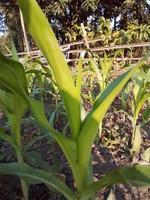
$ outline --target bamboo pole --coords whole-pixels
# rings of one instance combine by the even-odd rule
[[[106,47],[95,48],[91,48],[91,51],[98,51],[96,52],[100,51],[116,49],[132,48],[133,46],[133,48],[140,47],[150,47],[150,42],[147,42],[143,43],[131,44],[125,45],[121,45]],[[61,47],[64,47],[64,44],[63,46],[59,46],[63,49],[61,50],[67,53],[79,53],[84,51],[86,49],[72,50],[68,50],[68,52],[65,48],[65,50]],[[33,56],[42,56],[41,52],[39,51],[41,50],[37,50],[35,51],[30,51],[31,58]],[[18,55],[21,56],[26,55],[29,53],[27,52],[19,52]],[[67,46],[71,46],[71,43],[70,43],[67,45],[66,43],[65,47]],[[11,56],[11,54],[4,54],[7,56]],[[138,58],[134,58],[132,59],[136,59]]]
[[[146,42],[146,43],[129,44],[121,45],[109,46],[103,47],[91,48],[91,51],[96,52],[108,50],[123,49],[127,49],[139,47],[150,47],[150,42]],[[79,53],[83,51],[85,49],[80,49],[78,50],[70,50],[67,52],[72,53]]]
[[[30,56],[30,51],[28,42],[27,35],[25,29],[25,27],[23,17],[21,10],[19,8],[20,16],[21,24],[24,38],[25,46],[27,53],[28,56]]]
[[[87,37],[87,34],[83,23],[81,23],[81,27],[83,34],[84,39],[86,48],[89,49],[89,45]]]

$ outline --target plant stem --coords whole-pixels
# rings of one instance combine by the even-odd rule
[[[23,196],[25,200],[28,200],[28,187],[26,183],[23,179],[20,179],[20,180],[22,191]],[[23,163],[23,159],[21,154],[19,151],[17,154],[18,163]]]
[[[17,156],[18,163],[20,163],[20,164],[24,163],[22,153],[22,149],[21,138],[20,127],[20,123],[16,124],[15,125],[13,128],[13,132],[15,133],[15,137],[16,143],[20,150],[21,151],[16,152]],[[24,200],[28,200],[28,187],[26,183],[23,179],[20,179],[21,186],[22,190],[22,195],[23,193]]]
[[[131,145],[133,145],[133,143],[135,135],[136,126],[137,122],[137,118],[135,116],[132,124],[132,132]]]

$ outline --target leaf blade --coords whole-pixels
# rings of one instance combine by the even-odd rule
[[[39,180],[45,183],[55,189],[59,192],[61,192],[67,199],[74,200],[76,199],[74,194],[73,193],[62,181],[51,175],[47,172],[33,168],[26,164],[10,163],[12,164],[0,164],[0,174],[13,174],[17,175],[21,177],[24,177],[39,181]]]
[[[0,129],[0,138],[6,141],[13,147],[16,152],[16,153],[20,153],[20,150],[16,144],[14,139],[12,139],[14,138],[10,136],[3,132],[5,131],[1,128]]]
[[[73,78],[62,53],[60,49],[56,38],[44,14],[40,8],[35,0],[18,0],[19,5],[22,11],[24,19],[28,29],[35,41],[37,45],[41,50],[44,55],[48,61],[53,70],[60,92],[61,95],[64,102],[65,106],[68,116],[73,137],[76,138],[79,133],[81,124],[80,109],[80,103],[78,102],[77,93],[73,80]]]
[[[135,165],[131,167],[125,167],[118,169],[111,171],[113,172],[108,172],[101,180],[91,184],[85,188],[85,189],[81,198],[81,200],[83,200],[87,199],[91,197],[98,191],[102,188],[105,187],[118,183],[129,183],[135,185],[140,185],[145,186],[150,185],[150,166],[144,165]]]

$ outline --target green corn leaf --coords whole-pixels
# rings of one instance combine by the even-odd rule
[[[146,100],[147,101],[150,97],[150,93],[148,93],[144,94],[141,98],[140,100],[139,98],[138,104],[136,106],[134,115],[134,119],[135,121],[138,117],[140,111]]]
[[[49,136],[50,135],[46,133],[46,134],[38,136],[33,137],[31,141],[23,147],[23,154],[30,150],[32,147],[32,145],[38,141],[39,141],[45,138],[49,138],[49,142],[52,138],[53,137]]]
[[[109,72],[112,66],[112,63],[113,59],[112,58],[108,58],[106,53],[105,52],[104,57],[103,59],[100,59],[100,64],[102,71],[102,75],[105,82],[108,77],[109,73]]]
[[[150,69],[146,72],[143,71],[136,74],[136,77],[140,77],[146,81],[146,82],[150,82]],[[150,68],[148,67],[150,66],[145,64],[144,67],[146,68]]]
[[[106,83],[103,77],[103,74],[100,74],[104,72],[101,70],[101,73],[97,63],[93,61],[95,60],[91,58],[90,59],[90,64],[91,68],[95,71],[98,82],[102,93],[102,91],[103,91],[106,85]]]
[[[42,170],[40,170],[33,168],[26,164],[10,163],[12,164],[0,164],[0,174],[13,174],[23,178],[31,179],[35,181],[40,181],[51,187],[59,192],[61,192],[67,199],[72,200],[76,200],[76,198],[72,191],[60,180],[53,176],[49,173]]]
[[[25,73],[22,65],[19,63],[4,56],[0,53],[0,103],[9,121],[11,131],[15,140],[15,141],[19,148],[21,145],[20,127],[22,118],[28,108],[27,95],[28,93],[26,79]]]
[[[27,151],[24,155],[24,160],[32,166],[36,168],[39,168],[49,172],[51,172],[50,169],[50,167],[46,161],[44,160],[39,152],[33,150],[31,151]]]
[[[143,93],[144,87],[144,79],[140,77],[139,77],[135,79],[135,83],[133,91],[135,103],[138,104],[138,100],[139,102],[141,98]]]
[[[16,143],[13,137],[5,133],[3,129],[1,127],[0,129],[0,138],[8,142],[14,149],[17,154],[18,152],[19,154],[20,150],[16,144]]]
[[[126,110],[128,104],[128,100],[131,93],[131,87],[132,89],[131,82],[130,82],[128,83],[124,86],[124,88],[121,93],[121,101],[123,110]]]
[[[60,134],[60,133],[54,130],[48,122],[48,121],[45,115],[43,106],[40,101],[37,100],[31,97],[28,97],[28,101],[30,106],[30,109],[33,115],[41,127],[42,127],[49,130],[50,131],[51,131],[52,136],[55,137],[55,134]]]
[[[101,180],[91,184],[86,187],[84,191],[80,200],[86,200],[93,196],[94,194],[103,188],[114,184],[121,183],[129,183],[138,186],[146,186],[150,185],[150,166],[142,165],[135,165],[131,167],[126,167],[115,170],[106,174]]]
[[[102,76],[99,69],[97,65],[91,57],[90,60],[89,58],[91,68],[96,72],[96,75],[99,83],[101,83],[103,80]]]
[[[14,43],[12,36],[11,38],[11,49],[12,55],[12,59],[19,62],[19,58],[17,52],[16,47]]]
[[[81,124],[80,113],[80,104],[78,101],[77,95],[77,91],[73,81],[73,78],[62,53],[60,49],[56,38],[47,20],[42,11],[35,0],[18,0],[18,2],[23,14],[24,20],[30,33],[35,41],[37,45],[41,50],[44,55],[52,68],[62,97],[64,101],[65,106],[68,116],[70,124],[72,135],[75,139],[79,133]]]
[[[61,141],[62,140],[64,142],[67,149],[68,153],[64,150],[67,154],[72,154],[68,157],[74,158],[74,156],[76,157],[74,153],[75,153],[75,145],[74,140],[70,138],[63,135],[57,131],[53,129],[53,128],[49,123],[44,113],[44,110],[42,105],[40,101],[37,100],[32,98],[33,97],[28,97],[28,101],[30,105],[30,109],[31,109],[33,115],[41,127],[42,127],[48,131],[49,131],[49,132],[57,141],[60,145],[61,146],[62,146]],[[74,160],[76,160],[75,158]]]
[[[54,126],[56,113],[57,113],[57,107],[51,114],[49,118],[49,123],[53,126]]]
[[[54,137],[62,149],[65,155],[70,163],[75,162],[77,158],[76,152],[76,148],[75,141],[72,139],[68,137],[67,137],[55,130],[53,128],[49,123],[44,113],[43,107],[41,103],[38,101],[30,97],[28,99],[30,105],[30,109],[31,109],[33,115],[41,127],[42,127],[48,131],[48,133]]]
[[[135,72],[144,62],[147,58],[149,56],[145,56],[142,60],[138,62],[135,66],[112,82],[100,95],[96,100],[93,106],[93,108],[89,113],[85,119],[83,123],[83,127],[80,134],[78,138],[78,162],[80,162],[80,164],[86,168],[88,166],[89,158],[91,152],[91,148],[95,138],[98,130],[99,124],[102,120],[104,117],[106,112],[113,101],[114,99],[128,81]]]
[[[63,106],[61,101],[60,103],[58,103],[57,107],[54,109],[49,118],[49,120],[48,120],[51,125],[54,126],[55,118],[60,111],[62,114],[62,110]],[[65,113],[64,112],[64,114],[65,114]]]
[[[11,126],[13,126],[13,131],[17,132],[15,139],[18,144],[19,144],[20,139],[20,135],[19,131],[20,125],[19,123],[23,114],[23,110],[20,109],[24,109],[18,106],[23,106],[27,104],[30,108],[34,116],[37,120],[40,125],[44,128],[55,138],[62,149],[69,162],[69,163],[72,167],[77,158],[76,151],[76,145],[74,140],[70,138],[64,136],[53,129],[48,122],[44,113],[44,111],[42,105],[36,100],[27,96],[27,89],[25,73],[23,68],[21,64],[17,62],[7,58],[0,54],[0,87],[1,89],[6,91],[6,92],[5,96],[3,91],[3,96],[1,99],[1,103],[2,103],[8,118],[11,123]],[[6,94],[9,95],[9,98],[6,97]],[[10,92],[14,94],[12,94],[8,93]],[[76,172],[77,174],[77,170],[75,170]],[[17,119],[17,124],[16,122]]]
[[[0,90],[0,103],[6,114],[9,120],[9,117],[11,117],[11,115],[15,118],[16,122],[16,123],[21,121],[21,119],[24,114],[27,110],[28,106],[27,102],[19,96],[12,94],[13,93],[6,92],[2,90]]]
[[[27,110],[28,109],[28,105],[26,101],[24,99],[17,95],[13,94],[9,92],[6,92],[2,90],[0,90],[0,103],[8,119],[10,126],[11,131],[15,140],[16,144],[20,146],[20,139],[21,141],[20,131],[21,121],[23,116]]]
[[[17,94],[24,98],[26,97],[27,91],[27,86],[25,74],[23,67],[21,64],[15,61],[8,58],[7,58],[0,53],[0,89],[7,90],[5,91],[11,92],[15,94]]]
[[[142,112],[142,117],[145,122],[147,122],[149,120],[150,114],[150,106],[149,106],[145,109],[147,110],[144,110],[143,114]]]
[[[38,101],[30,97],[28,99],[30,106],[30,108],[33,114],[40,126],[47,130],[49,134],[53,136],[63,151],[66,157],[73,172],[74,176],[76,180],[77,185],[81,185],[82,185],[81,181],[82,183],[83,176],[85,176],[85,171],[83,167],[78,163],[77,162],[77,155],[76,142],[71,138],[65,136],[52,128],[47,119],[44,113],[43,107],[41,103]],[[82,186],[78,186],[80,187]]]

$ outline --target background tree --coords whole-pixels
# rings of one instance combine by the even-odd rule
[[[92,0],[37,0],[37,1],[46,14],[61,44],[82,39],[83,39],[80,24],[83,23],[87,29],[87,32],[89,32],[89,37],[95,37],[94,31],[96,33],[101,33],[97,34],[97,37],[101,34],[102,20],[101,20],[103,16],[106,20],[110,20],[111,25],[111,29],[116,31],[122,29],[127,30],[131,21],[138,26],[145,24],[150,24],[150,6],[146,0]],[[3,13],[0,14],[0,28],[1,32],[5,28],[4,23],[12,30],[14,39],[18,49],[20,52],[23,48],[22,34],[20,22],[20,17],[18,7],[15,0],[1,0],[1,4],[3,8]],[[29,36],[29,42],[33,45],[32,41]]]

